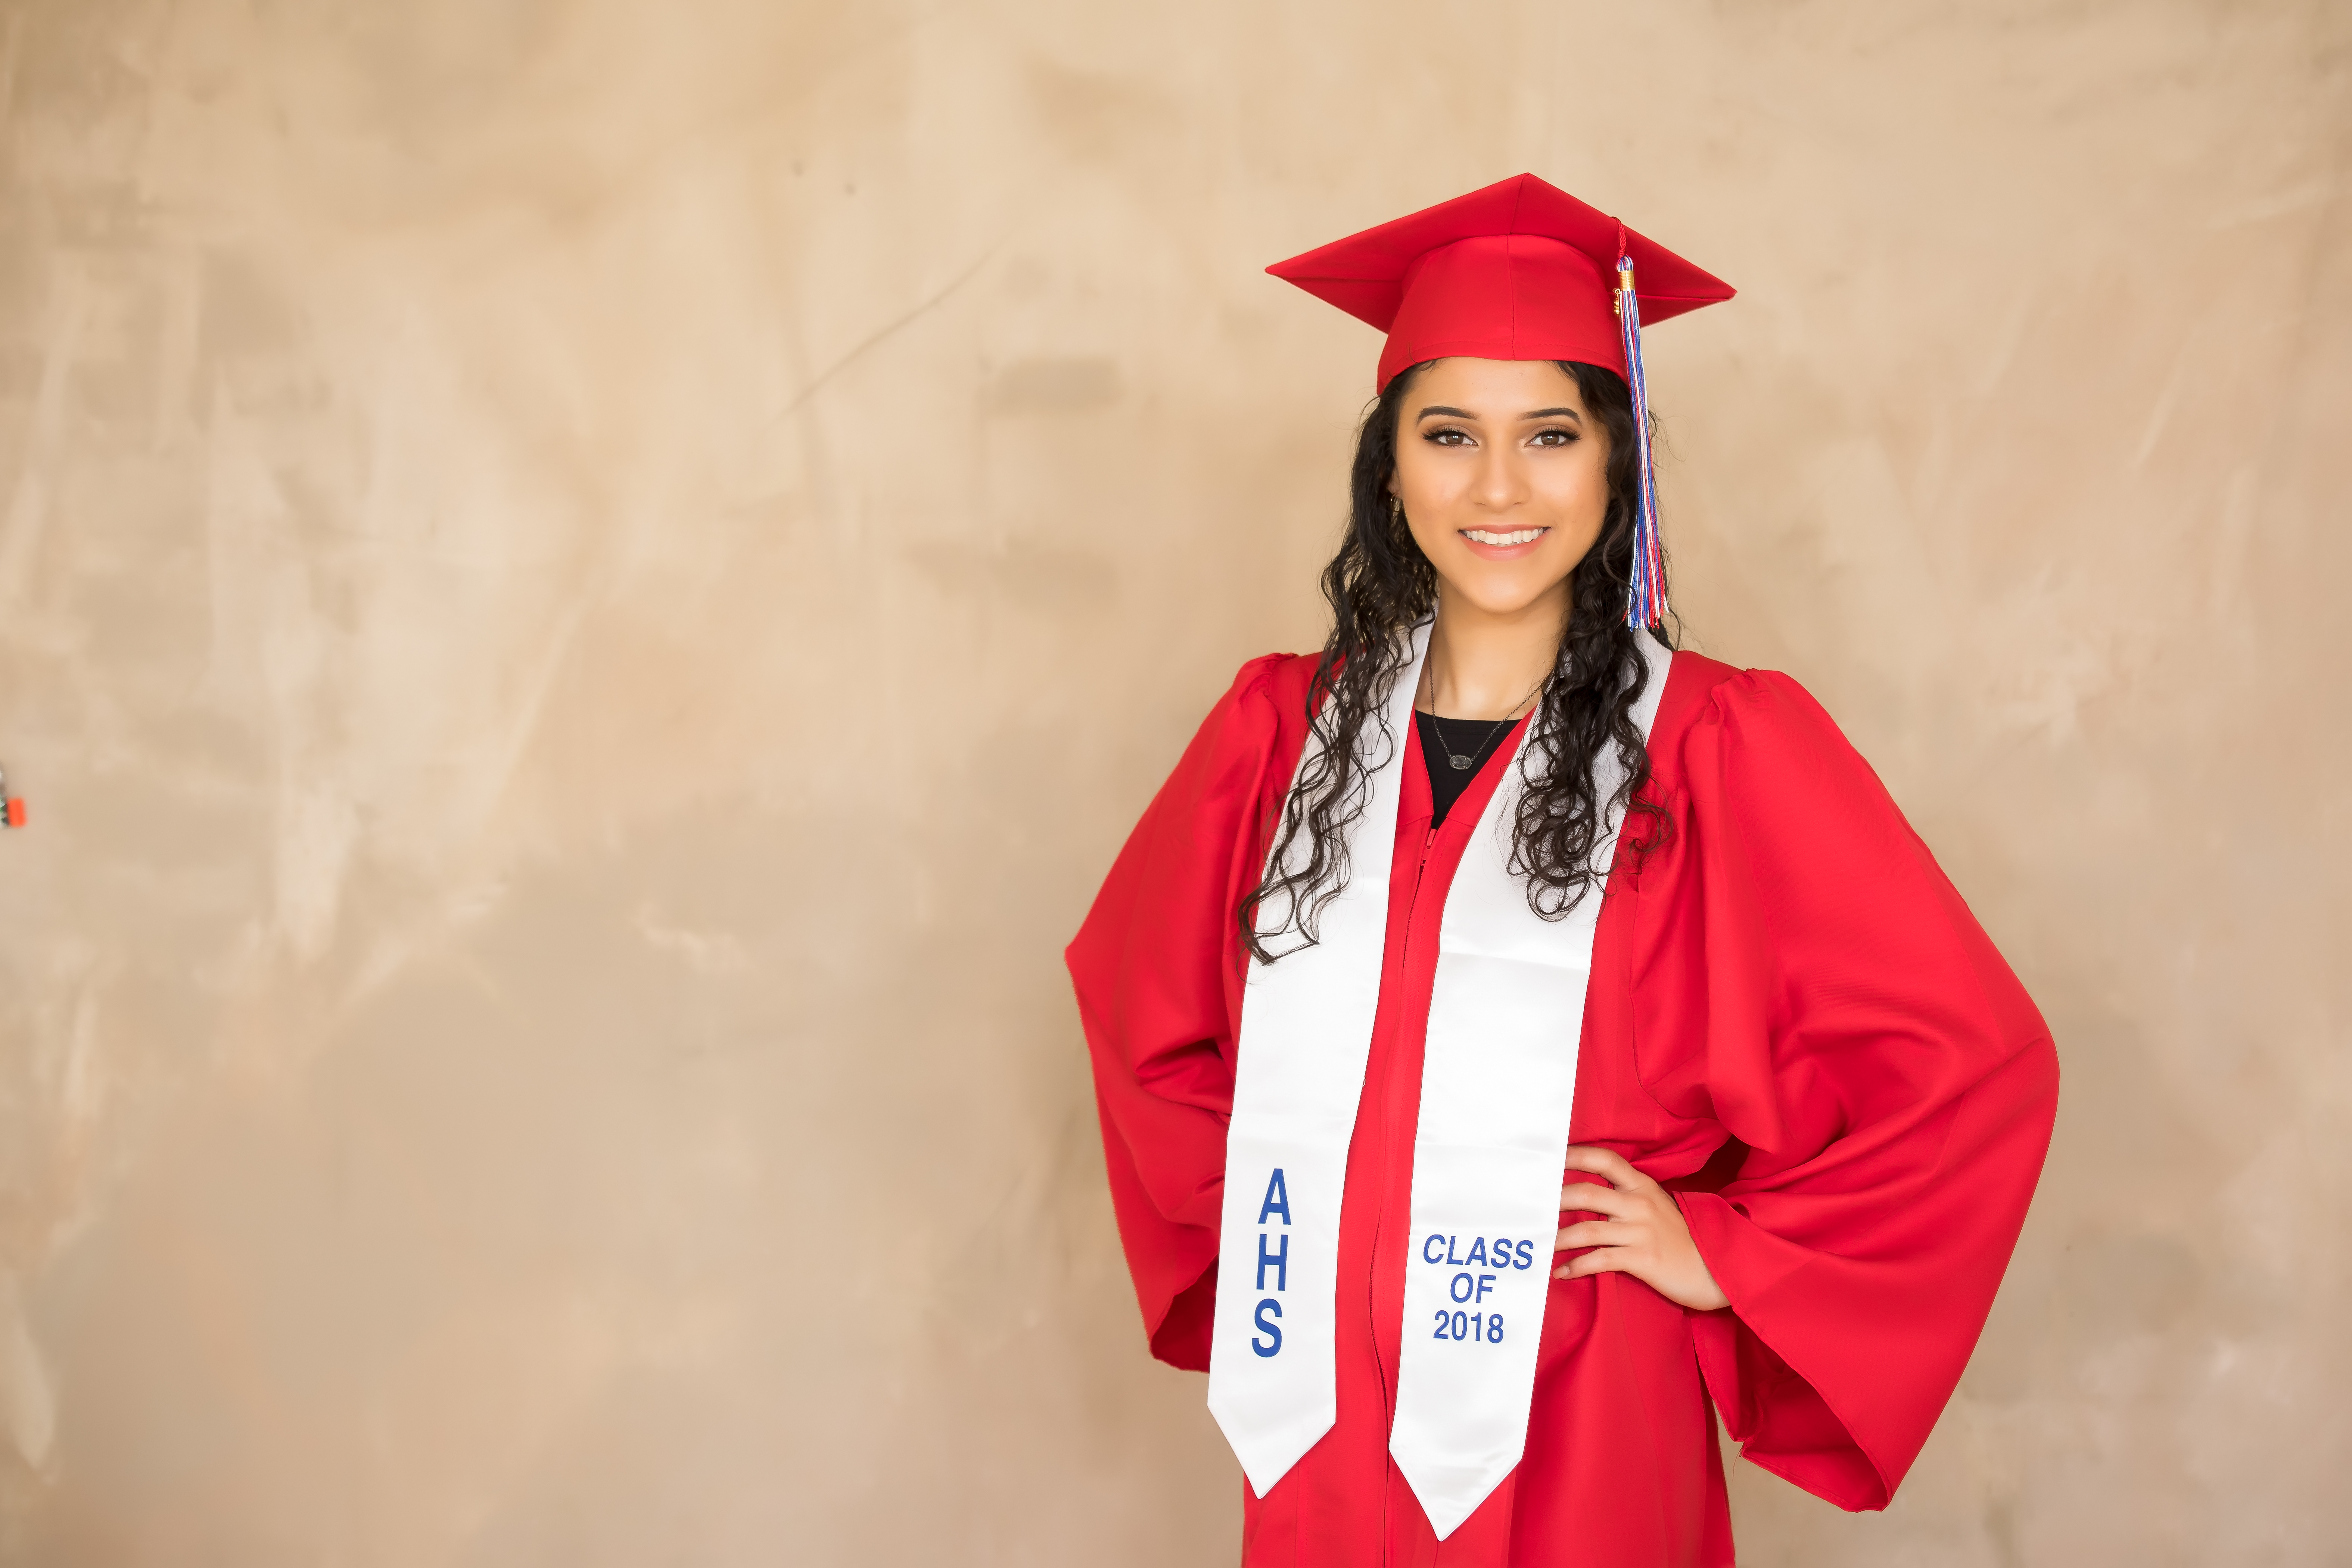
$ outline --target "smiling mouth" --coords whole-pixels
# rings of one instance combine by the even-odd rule
[[[1473,542],[1494,546],[1513,546],[1533,542],[1549,531],[1540,527],[1506,531],[1474,529],[1461,531],[1464,536]]]

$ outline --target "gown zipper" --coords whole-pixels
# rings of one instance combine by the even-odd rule
[[[1423,882],[1440,826],[1433,817],[1425,834],[1415,868],[1412,889],[1406,906],[1406,931],[1399,968],[1409,969],[1412,931],[1418,916]],[[1368,1283],[1367,1302],[1372,1319],[1368,1324],[1374,1348],[1373,1364],[1381,1380],[1387,1423],[1392,1426],[1395,1412],[1395,1389],[1390,1385],[1378,1349],[1377,1290]],[[1393,1128],[1388,1128],[1383,1134],[1383,1199],[1381,1218],[1377,1221],[1372,1253],[1377,1261],[1386,1228],[1388,1151],[1395,1142]],[[1385,1475],[1381,1488],[1381,1562],[1384,1565],[1390,1562],[1390,1480]],[[1391,1116],[1392,1102],[1384,1084],[1381,1099],[1383,1122]]]

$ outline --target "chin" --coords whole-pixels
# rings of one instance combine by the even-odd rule
[[[1442,565],[1439,574],[1451,592],[1468,606],[1488,616],[1505,616],[1518,614],[1558,591],[1575,568],[1572,561],[1562,566],[1533,560],[1501,567],[1489,562],[1475,559]]]

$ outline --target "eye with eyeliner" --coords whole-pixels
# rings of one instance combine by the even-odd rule
[[[1535,432],[1528,439],[1528,446],[1542,447],[1561,448],[1573,445],[1582,438],[1580,431],[1570,426],[1551,426]],[[1420,439],[1433,445],[1451,447],[1471,447],[1478,444],[1473,434],[1458,426],[1444,425],[1421,431]]]

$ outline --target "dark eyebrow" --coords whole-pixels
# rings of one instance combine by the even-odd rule
[[[1431,405],[1421,410],[1416,416],[1417,420],[1441,416],[1476,420],[1480,416],[1469,410],[1448,405]],[[1582,421],[1584,416],[1581,411],[1574,407],[1562,406],[1533,410],[1520,416],[1524,421],[1556,416],[1565,416]]]

